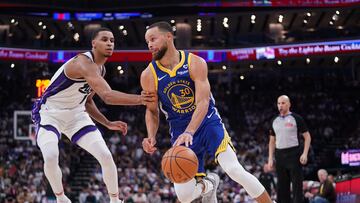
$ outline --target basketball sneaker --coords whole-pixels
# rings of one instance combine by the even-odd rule
[[[119,199],[115,201],[110,201],[110,203],[124,203],[124,200],[121,200]]]
[[[72,203],[70,199],[66,196],[64,195],[63,197],[59,198],[58,197],[56,202],[59,203]]]
[[[204,194],[202,194],[202,203],[217,203],[217,189],[219,185],[220,179],[218,175],[214,173],[208,173],[208,174],[204,179],[212,183],[213,185],[213,189]]]

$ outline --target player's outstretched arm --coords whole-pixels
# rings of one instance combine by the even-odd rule
[[[126,135],[127,131],[127,123],[120,121],[109,121],[99,110],[95,104],[94,100],[93,102],[93,97],[95,93],[96,92],[92,92],[87,98],[85,105],[86,110],[91,117],[106,127],[111,130],[121,131],[123,135]]]
[[[157,98],[156,96],[156,100],[154,102],[148,103],[146,105],[146,109],[145,118],[148,137],[143,140],[142,144],[144,151],[151,154],[155,152],[158,149],[155,147],[156,141],[156,134],[158,130],[159,124],[159,111]],[[142,72],[141,77],[141,85],[143,90],[149,92],[156,92],[155,80],[151,72],[150,67],[148,67]]]
[[[106,104],[113,105],[144,105],[148,102],[152,102],[155,98],[153,97],[153,93],[146,94],[142,95],[129,94],[114,90],[111,89],[111,88],[105,80],[100,74],[98,67],[85,56],[80,55],[69,65],[74,67],[72,68],[70,67],[66,72],[76,72],[80,77],[84,77],[89,85],[99,96]]]

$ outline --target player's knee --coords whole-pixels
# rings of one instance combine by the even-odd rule
[[[59,159],[59,152],[56,148],[55,150],[53,149],[48,149],[50,148],[46,149],[47,150],[42,152],[43,156],[44,162],[45,165],[52,164],[57,164]]]
[[[238,178],[246,176],[246,172],[243,167],[239,164],[232,163],[234,164],[229,164],[221,165],[221,166],[226,173],[227,174],[232,178],[235,177],[240,177]]]
[[[46,165],[54,165],[58,163],[58,155],[59,157],[58,153],[54,152],[49,152],[43,155],[44,163]]]
[[[108,150],[104,150],[100,153],[99,160],[100,164],[109,164],[113,162],[113,160],[111,152]]]

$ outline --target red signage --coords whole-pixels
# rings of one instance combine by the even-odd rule
[[[108,59],[108,62],[150,62],[152,59],[151,53],[148,51],[123,51],[121,52],[114,52],[112,56]]]
[[[4,59],[11,60],[11,59],[16,60],[25,60],[44,61],[48,61],[49,59],[49,52],[47,51],[39,51],[27,50],[23,50],[15,49],[17,50],[8,49],[4,49],[0,48],[0,59]]]

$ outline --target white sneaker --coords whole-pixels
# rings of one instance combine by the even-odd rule
[[[124,200],[121,200],[119,199],[115,201],[110,201],[110,203],[124,203]]]
[[[55,202],[60,203],[72,203],[70,199],[66,196],[65,197],[60,199],[61,198],[57,198],[57,201]]]
[[[219,185],[220,179],[218,175],[214,173],[208,173],[208,175],[203,179],[210,181],[213,185],[213,189],[202,195],[202,203],[217,203],[217,189]]]

